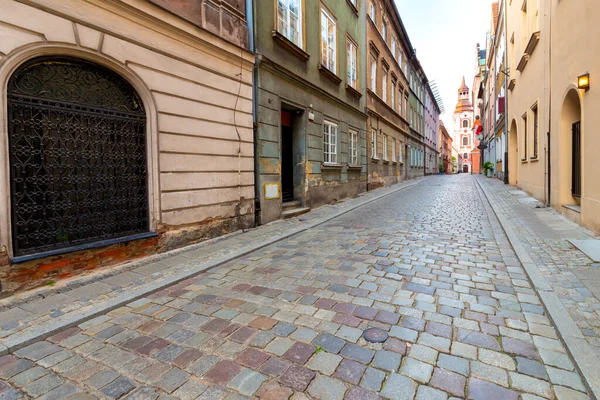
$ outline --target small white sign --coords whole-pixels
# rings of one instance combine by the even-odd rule
[[[268,183],[264,185],[264,192],[265,198],[266,200],[277,199],[280,197],[280,189],[279,183]]]

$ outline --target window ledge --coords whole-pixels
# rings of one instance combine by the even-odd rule
[[[522,164],[523,163],[527,163],[529,161],[526,159],[521,159]]]
[[[523,72],[524,69],[527,64],[529,59],[529,55],[528,54],[524,54],[521,59],[517,67],[517,69],[519,72]]]
[[[362,92],[361,94],[358,90],[347,84],[346,85],[346,90],[352,95],[357,98],[361,98],[362,96]]]
[[[391,162],[389,160],[385,160],[384,158],[383,163],[384,164],[388,164]]]
[[[363,167],[364,166],[360,165],[348,164],[347,169],[353,171],[362,171]]]
[[[380,161],[380,159],[375,157],[372,157],[371,160],[373,163],[379,163]]]
[[[516,85],[516,79],[512,79],[509,84],[508,88],[510,91],[514,91],[513,90]]]
[[[342,79],[333,72],[328,69],[327,67],[322,64],[319,64],[319,72],[323,75],[325,76],[333,82],[337,84],[341,83]]]
[[[393,166],[394,165],[397,165],[399,163],[396,161],[392,161]]]
[[[300,59],[304,61],[308,61],[310,59],[310,55],[303,50],[283,35],[277,31],[272,31],[272,35],[274,40],[280,45],[289,51],[294,55]]]
[[[334,163],[329,163],[323,162],[321,165],[321,170],[340,170],[344,167],[343,166],[342,164]]]
[[[530,161],[533,162],[538,162],[539,160],[539,158],[537,157],[530,157]]]
[[[532,34],[525,50],[525,53],[530,56],[534,53],[533,52],[540,40],[540,31],[539,31],[532,33]]]
[[[348,5],[349,5],[352,10],[357,16],[359,15],[359,11],[358,10],[354,4],[353,5],[351,0],[347,0]]]

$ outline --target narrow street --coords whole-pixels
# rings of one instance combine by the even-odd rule
[[[480,187],[472,175],[463,174],[451,176],[434,176],[375,200],[326,222],[68,329],[0,358],[0,399],[34,398],[223,399],[257,398],[264,399],[434,399],[465,398],[486,400],[587,399],[587,390]],[[390,336],[381,344],[365,342],[363,330],[373,327],[383,329]],[[234,238],[242,243],[243,234]]]

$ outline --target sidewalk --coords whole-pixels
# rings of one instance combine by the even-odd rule
[[[505,185],[500,181],[477,176],[476,180],[484,192],[506,233],[513,247],[557,328],[561,337],[580,369],[582,374],[595,395],[600,394],[600,373],[597,363],[600,353],[600,301],[597,297],[600,293],[600,265],[594,262],[568,241],[573,240],[599,239],[597,235],[572,222],[552,208],[535,208],[542,204],[514,187]]]
[[[385,196],[415,185],[429,178],[423,177],[362,194],[335,204],[321,207],[296,218],[281,220],[243,232],[238,232],[219,238],[154,256],[84,277],[74,279],[53,288],[43,288],[14,296],[0,301],[0,356],[47,337],[62,329],[74,326],[130,302],[201,273],[236,258],[309,229]]]

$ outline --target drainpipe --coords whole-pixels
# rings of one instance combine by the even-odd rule
[[[551,127],[552,115],[552,18],[552,4],[548,4],[549,10],[548,9],[549,32],[549,83],[548,87],[549,105],[548,109],[549,111],[549,123],[547,135],[547,159],[548,181],[547,185],[548,189],[547,202],[547,206],[550,207],[551,205],[551,138],[551,133],[552,125]]]
[[[504,128],[505,141],[504,163],[505,167],[504,182],[505,184],[509,184],[509,167],[508,152],[509,146],[508,139],[508,93],[507,82],[509,78],[508,74],[504,74],[504,91],[505,97]],[[508,67],[508,53],[507,40],[508,36],[507,25],[507,1],[505,0],[503,1],[504,15],[503,17],[504,21],[504,35],[505,39],[504,48],[504,64],[505,72]]]
[[[248,24],[249,46],[249,50],[255,54],[255,61],[252,74],[252,104],[253,128],[254,169],[255,215],[254,225],[256,226],[260,225],[260,198],[259,177],[258,136],[257,138],[258,118],[258,69],[260,60],[256,52],[256,39],[255,10],[253,0],[245,0],[247,24]]]

